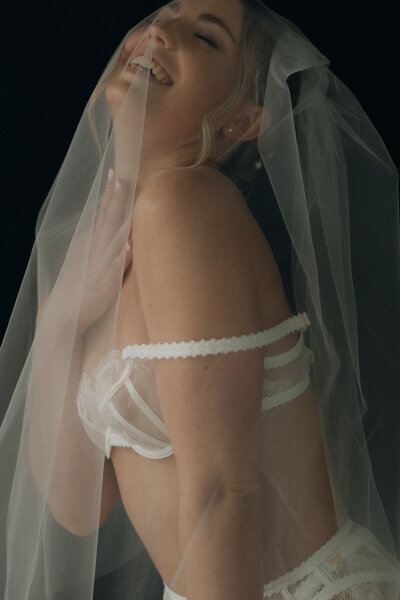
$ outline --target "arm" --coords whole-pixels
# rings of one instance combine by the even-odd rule
[[[32,390],[33,405],[30,426],[30,461],[33,477],[38,488],[45,497],[55,519],[66,529],[75,535],[82,536],[92,532],[105,522],[119,496],[118,489],[111,461],[104,461],[103,476],[102,481],[93,478],[93,464],[103,460],[83,429],[76,407],[76,397],[82,370],[83,348],[83,334],[78,330],[74,335],[75,323],[66,315],[61,320],[56,309],[61,305],[54,296],[45,303],[52,302],[40,328],[41,314],[44,310],[44,304],[38,314],[38,327],[36,336],[34,358],[34,376],[32,380]],[[100,519],[97,512],[93,510],[93,498],[101,487]],[[66,359],[70,355],[70,364],[66,365]],[[63,404],[60,412],[60,400]]]
[[[262,596],[262,533],[260,507],[260,494],[255,433],[259,423],[263,362],[261,350],[208,357],[159,361],[156,369],[157,385],[164,419],[174,448],[179,482],[179,531],[187,600],[259,600]],[[257,302],[255,273],[252,269],[254,231],[249,223],[247,209],[232,188],[218,189],[218,184],[206,184],[191,176],[174,174],[169,178],[160,180],[136,206],[134,222],[135,259],[142,304],[151,341],[175,341],[230,336],[257,331],[263,328]]]
[[[131,260],[131,251],[127,254],[124,240],[129,232],[118,229],[123,221],[128,189],[124,185],[119,188],[120,198],[114,189],[113,180],[109,179],[93,232],[85,230],[76,236],[72,242],[58,282],[38,310],[35,339],[32,356],[32,372],[30,384],[31,414],[29,425],[29,457],[32,472],[36,485],[47,502],[54,516],[61,525],[76,535],[84,535],[98,528],[98,515],[93,508],[93,500],[102,484],[102,503],[100,513],[100,524],[105,520],[118,496],[118,492],[111,463],[105,460],[103,481],[95,475],[103,471],[92,466],[104,460],[87,436],[81,424],[76,405],[77,391],[82,372],[83,346],[83,336],[88,327],[106,311],[114,299],[124,259],[126,270]],[[91,244],[85,272],[82,271],[82,257],[87,256],[89,239]]]
[[[54,293],[52,298],[48,300],[48,310],[38,315],[39,324],[36,332],[31,389],[33,399],[29,441],[30,445],[30,462],[36,485],[46,499],[55,518],[64,527],[77,535],[84,535],[95,528],[97,524],[89,522],[85,508],[85,494],[80,492],[85,490],[86,465],[78,458],[84,456],[94,458],[93,449],[79,421],[75,403],[78,385],[82,370],[82,335],[71,336],[73,325],[66,316],[62,321],[51,306],[58,306]],[[71,356],[71,361],[68,367],[64,359]],[[50,463],[54,460],[54,466]]]

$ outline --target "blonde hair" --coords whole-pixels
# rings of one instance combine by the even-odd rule
[[[260,20],[262,14],[254,13],[253,5],[249,10],[249,0],[241,0],[245,8],[239,52],[240,61],[237,85],[232,95],[223,103],[204,117],[201,124],[202,132],[202,146],[196,160],[191,166],[182,168],[193,168],[204,164],[211,155],[213,140],[213,131],[212,126],[214,122],[228,116],[231,110],[238,106],[246,99],[252,101],[255,105],[262,106],[264,102],[263,98],[268,72],[269,60],[271,53],[271,42],[266,36]],[[257,147],[257,138],[249,141],[237,141],[220,159],[220,170],[236,184],[246,198],[251,194],[260,157]]]

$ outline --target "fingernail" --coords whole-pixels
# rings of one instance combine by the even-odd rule
[[[126,246],[126,250],[128,253],[131,249],[131,247],[129,243],[127,243]]]
[[[108,180],[111,180],[112,179],[114,174],[114,171],[111,167],[108,172]]]
[[[117,180],[115,184],[115,188],[116,190],[120,190],[121,186],[121,183]]]

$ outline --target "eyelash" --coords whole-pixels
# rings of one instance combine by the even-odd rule
[[[210,38],[201,34],[197,34],[196,32],[195,36],[203,40],[212,47],[216,49],[219,49],[219,46]]]

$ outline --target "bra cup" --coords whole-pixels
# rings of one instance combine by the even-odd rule
[[[113,445],[130,447],[140,454],[149,458],[161,458],[171,455],[173,451],[166,427],[162,418],[155,377],[155,362],[160,352],[171,358],[233,352],[271,344],[297,330],[302,330],[309,324],[306,315],[297,315],[264,332],[239,337],[195,342],[145,345],[125,348],[122,352],[114,350],[101,360],[91,376],[83,372],[78,392],[77,403],[82,423],[93,443],[109,455]],[[265,357],[263,391],[261,406],[263,411],[270,410],[300,397],[310,385],[309,369],[313,359],[312,351],[305,347],[302,332],[294,346],[283,352]],[[140,357],[140,354],[155,355],[151,358]]]

